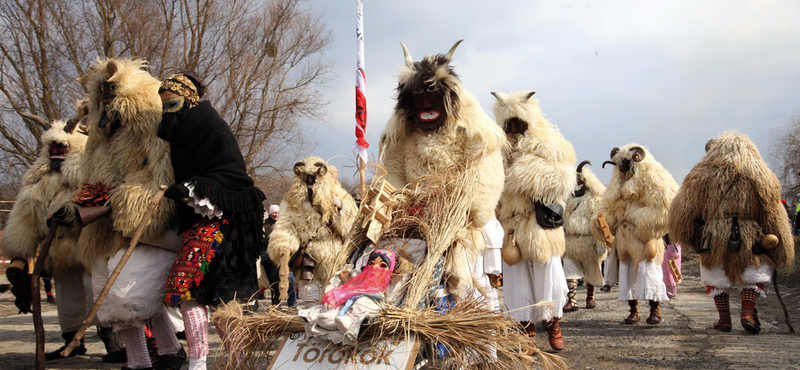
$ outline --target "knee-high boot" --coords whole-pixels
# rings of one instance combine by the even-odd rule
[[[542,322],[547,331],[549,343],[552,349],[557,350],[562,350],[564,347],[564,342],[559,323],[560,318],[553,318],[549,321]]]
[[[624,320],[626,324],[633,324],[639,321],[640,318],[638,308],[638,301],[636,300],[628,300],[629,305],[630,309],[630,313],[628,317]]]
[[[577,301],[576,297],[578,280],[576,279],[567,279],[567,285],[568,289],[567,298],[567,302],[563,308],[563,312],[570,312],[578,310]]]
[[[719,320],[713,324],[713,328],[725,332],[730,332],[732,329],[732,323],[730,313],[730,308],[729,295],[727,292],[723,292],[714,296],[714,302],[719,314]]]
[[[757,315],[756,304],[759,298],[759,293],[757,290],[750,288],[743,288],[740,293],[742,309],[741,314],[741,323],[744,329],[749,332],[754,334],[759,333],[761,329],[759,320]]]
[[[650,308],[650,312],[649,316],[646,320],[647,323],[653,325],[661,323],[662,318],[660,314],[660,302],[650,300],[649,303]]]
[[[595,286],[591,284],[587,283],[586,286],[587,286],[586,307],[588,309],[592,309],[596,308],[596,304],[594,300],[593,299],[595,290]]]

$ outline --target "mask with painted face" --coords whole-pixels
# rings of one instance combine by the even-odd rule
[[[419,128],[424,131],[432,131],[437,129],[443,125],[447,117],[447,113],[445,108],[444,97],[442,93],[434,89],[431,87],[422,92],[414,94],[413,103],[414,108],[410,117],[412,122]]]
[[[158,137],[167,141],[171,138],[172,132],[185,117],[188,114],[189,106],[183,96],[176,96],[162,100],[162,120],[158,128]]]

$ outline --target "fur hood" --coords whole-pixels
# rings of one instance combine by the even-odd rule
[[[161,102],[158,92],[160,82],[142,69],[148,64],[141,60],[119,59],[99,60],[81,80],[89,86],[88,114],[86,119],[89,135],[81,165],[85,183],[94,184],[101,183],[105,186],[114,188],[109,192],[109,202],[111,206],[111,217],[98,220],[83,229],[79,242],[83,252],[82,261],[89,267],[98,255],[108,256],[127,246],[127,241],[122,235],[133,236],[151,199],[160,186],[174,184],[174,174],[170,158],[169,144],[157,137],[157,127],[161,120]],[[174,220],[175,206],[173,200],[163,199],[155,211],[142,236],[142,240],[153,240],[161,238]]]
[[[481,143],[485,147],[485,152],[490,153],[499,148],[505,143],[503,132],[494,123],[481,107],[475,96],[464,88],[461,81],[450,64],[450,59],[458,42],[449,55],[437,54],[428,55],[418,62],[407,61],[399,70],[398,101],[393,114],[390,118],[381,136],[381,146],[391,146],[403,141],[413,132],[417,130],[408,118],[409,114],[404,102],[411,97],[407,90],[426,83],[431,83],[435,86],[439,86],[444,93],[445,105],[447,116],[445,123],[434,132],[438,134],[454,138],[460,133],[464,135],[468,141]]]
[[[540,201],[546,204],[564,202],[575,188],[576,174],[573,164],[576,160],[574,149],[559,131],[557,127],[544,118],[537,99],[532,98],[532,91],[524,90],[508,94],[494,93],[496,100],[494,112],[498,127],[503,126],[509,119],[517,119],[527,123],[527,130],[522,134],[507,134],[509,145],[504,148],[504,159],[506,163],[506,172],[505,191],[524,194],[534,201]]]

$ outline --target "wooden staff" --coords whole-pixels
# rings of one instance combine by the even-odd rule
[[[58,221],[53,217],[48,232],[37,253],[32,273],[32,280],[31,284],[32,294],[32,313],[36,339],[36,353],[35,366],[36,370],[45,370],[45,351],[45,335],[41,311],[41,299],[40,294],[39,279],[42,269],[58,227]]]
[[[127,249],[111,274],[86,318],[68,346],[61,354],[64,357],[68,357],[71,352],[78,346],[85,333],[95,316],[107,294],[137,245],[140,238],[145,228],[156,208],[160,202],[167,187],[162,184],[156,193],[152,198],[135,232]]]
[[[289,288],[289,264],[290,256],[287,251],[283,251],[280,255],[278,263],[279,273],[279,298],[281,302],[287,301],[289,296],[288,292]]]
[[[774,289],[779,302],[782,308],[784,314],[784,318],[788,328],[791,333],[795,333],[795,330],[791,324],[787,308],[783,300],[778,288],[778,281],[777,283],[778,277],[777,268],[773,266],[773,270],[772,277]]]

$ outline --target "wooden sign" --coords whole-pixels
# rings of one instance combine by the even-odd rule
[[[362,203],[360,211],[367,216],[362,227],[368,227],[367,236],[374,244],[378,241],[384,226],[391,221],[391,210],[386,208],[385,204],[391,201],[392,195],[396,190],[389,182],[383,179],[374,187],[369,190],[366,199]]]
[[[671,273],[676,282],[676,283],[680,283],[682,280],[682,275],[680,270],[677,266],[677,264],[675,260],[675,258],[672,258],[668,259],[668,264]]]
[[[366,344],[355,348],[338,345],[316,338],[307,338],[304,333],[293,333],[284,339],[266,370],[408,370],[412,369],[417,355],[418,345],[413,334],[404,340],[400,339],[379,341],[375,344]]]
[[[597,213],[597,220],[603,234],[605,243],[608,248],[613,248],[614,237],[610,230],[609,226],[606,220],[604,215],[601,213]]]

